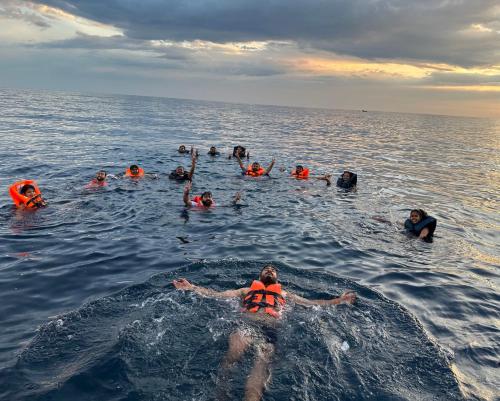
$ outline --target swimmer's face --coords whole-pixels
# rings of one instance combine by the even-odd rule
[[[139,169],[138,167],[134,167],[130,169],[132,175],[138,175],[139,173]]]
[[[182,153],[183,153],[187,150],[186,149],[184,145],[180,145],[178,151]]]
[[[277,270],[274,266],[270,265],[266,265],[263,269],[260,274],[260,281],[266,285],[274,284],[278,282],[277,275]]]
[[[348,181],[351,177],[350,173],[348,172],[344,172],[342,176],[342,177],[344,181]]]
[[[105,180],[106,177],[106,173],[103,171],[101,171],[96,174],[96,180],[101,182]]]
[[[184,173],[184,168],[182,166],[178,166],[175,171],[177,175],[183,175]]]
[[[215,153],[216,152],[216,148],[213,146],[211,147],[210,148],[210,153]]]
[[[299,174],[303,172],[304,168],[301,166],[296,166],[296,173]]]
[[[411,212],[410,215],[410,220],[413,224],[417,224],[420,221],[421,217],[419,213],[415,212]]]
[[[257,172],[260,168],[260,164],[256,162],[255,161],[252,165],[252,171]]]
[[[212,195],[210,192],[205,192],[202,196],[201,201],[205,207],[209,207],[213,204],[213,200]]]
[[[35,196],[36,194],[34,189],[30,188],[28,188],[25,192],[25,196],[29,198],[31,198]]]

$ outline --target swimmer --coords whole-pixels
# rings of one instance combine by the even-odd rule
[[[86,186],[85,188],[101,187],[106,186],[107,186],[106,177],[107,179],[107,172],[103,170],[99,170],[96,174],[95,178],[90,181]]]
[[[137,165],[134,164],[129,167],[122,176],[124,177],[135,178],[149,177],[154,178],[158,178],[157,174],[151,173],[145,173],[144,170]]]
[[[329,186],[331,185],[331,175],[327,174],[322,176],[310,176],[309,173],[309,169],[304,168],[302,165],[297,165],[293,171],[292,169],[291,176],[292,177],[296,179],[306,179],[310,178],[320,180],[326,181],[326,185]]]
[[[178,153],[182,154],[186,154],[191,152],[187,150],[185,145],[180,145],[178,149]]]
[[[211,146],[209,151],[208,154],[208,155],[213,157],[215,156],[219,156],[220,154],[220,152],[218,152],[215,146]]]
[[[177,290],[192,291],[201,295],[213,298],[240,298],[242,302],[242,318],[248,319],[256,329],[258,333],[252,333],[248,330],[237,330],[230,335],[229,342],[229,348],[221,364],[218,380],[219,385],[224,385],[230,382],[229,377],[230,371],[241,358],[250,345],[257,346],[257,351],[253,366],[246,382],[244,400],[249,401],[256,401],[261,399],[267,382],[270,377],[270,366],[275,350],[280,321],[285,304],[289,301],[304,306],[327,305],[337,305],[343,303],[353,304],[357,295],[351,291],[344,292],[340,297],[322,300],[309,300],[295,294],[283,290],[278,282],[278,270],[272,265],[265,265],[259,275],[259,280],[254,280],[250,287],[223,291],[217,291],[207,288],[194,285],[184,278],[172,281]],[[219,392],[227,391],[227,389],[218,388]],[[217,399],[223,398],[218,393]]]
[[[44,200],[38,187],[34,180],[25,180],[17,182],[10,186],[9,193],[16,206],[22,209],[29,208],[34,209],[46,206],[47,204],[45,200]]]
[[[427,242],[432,242],[433,238],[433,235],[437,225],[437,220],[433,217],[428,215],[424,210],[420,209],[411,210],[409,219],[405,220],[404,226],[407,231],[408,232],[417,236],[421,239]]]
[[[200,196],[196,196],[192,199],[189,197],[192,186],[192,182],[187,182],[184,188],[183,195],[183,200],[186,207],[198,207],[207,209],[212,208],[216,206],[215,202],[210,191],[205,191]],[[241,195],[238,191],[233,199],[232,206],[236,205],[241,199]]]
[[[185,169],[181,166],[179,166],[169,174],[169,179],[171,179],[179,181],[191,181],[195,171],[196,163],[197,152],[193,152],[191,155],[191,168],[189,172],[185,171]]]
[[[350,189],[356,187],[357,183],[357,174],[354,173],[349,171],[344,171],[340,176],[337,181],[337,186],[344,189]]]
[[[246,148],[242,146],[238,145],[233,148],[233,150],[232,155],[228,155],[230,160],[232,156],[233,157],[245,158],[249,159],[250,155],[249,152],[246,152]]]
[[[273,158],[270,164],[267,169],[265,169],[257,162],[255,162],[250,165],[246,167],[244,165],[240,157],[236,156],[240,167],[243,173],[243,175],[246,175],[254,177],[269,175],[275,163],[275,159]]]

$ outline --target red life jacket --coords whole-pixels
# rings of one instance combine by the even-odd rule
[[[125,176],[130,177],[143,177],[145,173],[143,168],[139,168],[139,173],[135,175],[133,175],[130,169],[131,168],[127,168],[125,172]]]
[[[295,169],[294,169],[291,174],[293,176],[298,179],[307,179],[309,175],[309,169],[304,169],[299,173],[297,173]]]
[[[243,303],[244,308],[249,312],[255,313],[262,308],[264,308],[265,313],[277,318],[281,315],[279,312],[281,308],[285,303],[285,301],[282,295],[281,284],[272,284],[266,287],[261,281],[253,280],[250,290],[244,298]]]
[[[192,202],[196,203],[196,206],[199,207],[203,207],[208,208],[202,202],[202,196],[195,196],[192,200]],[[208,207],[215,207],[215,203],[212,198],[212,204]]]
[[[13,184],[9,187],[9,193],[13,201],[17,207],[23,205],[28,208],[35,208],[39,207],[36,201],[41,198],[41,193],[35,181],[33,180],[23,180],[17,182]],[[30,185],[34,187],[35,191],[35,196],[30,198],[20,193],[21,189],[26,185]]]
[[[253,171],[252,166],[253,165],[249,165],[246,170],[245,175],[247,175],[255,177],[261,176],[263,175],[265,171],[264,168],[260,167],[258,171]]]

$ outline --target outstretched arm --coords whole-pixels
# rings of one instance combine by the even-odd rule
[[[192,176],[193,177],[196,165],[197,151],[191,153],[192,158],[191,159],[191,168],[188,174],[189,180],[192,180]]]
[[[339,297],[326,300],[310,300],[289,292],[288,291],[286,295],[288,298],[301,305],[307,306],[322,305],[337,305],[343,303],[348,303],[352,304],[356,300],[356,296],[355,292],[351,291],[346,291]]]
[[[244,174],[246,171],[246,170],[245,166],[244,166],[242,161],[238,154],[239,153],[236,153],[236,157],[240,167]]]
[[[178,280],[173,280],[173,284],[176,289],[180,290],[189,291],[193,291],[201,295],[216,298],[236,298],[244,296],[248,290],[247,288],[242,288],[234,290],[228,290],[219,292],[212,289],[207,288],[194,285],[186,279],[182,278]]]
[[[273,158],[270,165],[269,166],[265,172],[264,175],[268,175],[271,171],[275,163],[275,159]]]
[[[188,207],[191,206],[191,202],[189,198],[189,195],[192,185],[191,181],[187,182],[184,188],[183,197],[184,204]]]

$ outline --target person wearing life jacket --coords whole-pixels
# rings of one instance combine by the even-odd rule
[[[107,172],[103,170],[101,170],[96,173],[95,179],[94,177],[85,187],[86,188],[90,188],[103,187],[108,185],[106,181],[107,176]]]
[[[23,180],[15,183],[11,185],[9,189],[9,193],[15,205],[20,208],[36,209],[41,207],[46,206],[46,202],[43,198],[39,189],[35,181],[33,180]]]
[[[191,199],[189,195],[193,183],[189,182],[185,185],[183,195],[183,199],[185,206],[190,207],[195,207],[206,208],[206,209],[215,207],[215,202],[210,191],[206,191],[202,193],[202,194]]]
[[[420,209],[413,209],[410,213],[410,217],[406,220],[404,225],[407,232],[412,234],[427,242],[432,242],[433,238],[433,235],[437,225],[437,220],[433,217],[428,215],[424,210]]]
[[[243,174],[244,175],[253,177],[266,176],[270,173],[275,163],[275,159],[273,158],[270,164],[267,169],[265,169],[257,162],[255,162],[247,166],[244,165],[240,157],[237,157],[238,162]]]
[[[157,174],[151,173],[145,173],[144,169],[135,164],[133,165],[132,165],[127,169],[123,175],[125,177],[137,179],[138,178],[142,178],[146,177],[153,178],[158,178]]]
[[[197,152],[193,152],[191,155],[191,168],[189,172],[186,171],[183,167],[184,166],[179,166],[169,174],[169,179],[175,180],[180,182],[181,181],[191,181],[194,174],[195,169],[196,165],[196,156]]]
[[[345,189],[349,189],[354,188],[357,184],[357,174],[354,173],[349,171],[345,171],[339,176],[336,186]]]
[[[173,280],[174,287],[179,290],[192,291],[203,296],[222,299],[233,298],[241,298],[243,315],[255,323],[251,326],[256,330],[238,329],[231,334],[229,340],[229,348],[222,363],[217,382],[223,385],[231,382],[229,375],[233,367],[241,358],[250,345],[258,346],[260,352],[255,352],[256,358],[245,387],[244,400],[261,400],[265,384],[270,376],[270,365],[278,337],[279,323],[288,300],[292,303],[305,306],[324,305],[337,305],[343,303],[353,304],[357,295],[351,291],[344,292],[340,297],[320,300],[309,300],[300,296],[284,290],[278,280],[278,270],[273,264],[263,266],[258,279],[253,281],[250,287],[221,291],[195,285],[184,278]],[[216,389],[223,393],[228,390],[225,388]]]
[[[326,181],[328,187],[331,185],[331,175],[327,174],[322,176],[311,176],[309,173],[309,169],[305,168],[301,165],[297,165],[292,171],[291,173],[291,177],[297,179],[301,180],[305,180],[309,178]]]

